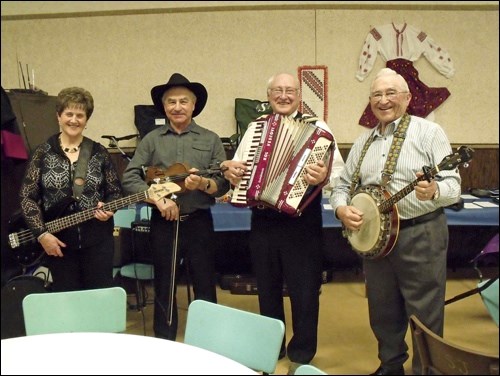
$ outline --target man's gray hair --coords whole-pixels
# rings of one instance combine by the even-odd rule
[[[267,90],[271,89],[272,84],[276,77],[284,74],[292,76],[294,80],[294,84],[296,89],[299,90],[300,88],[300,83],[297,77],[291,74],[287,73],[283,72],[285,73],[279,73],[272,76],[268,79],[267,86]]]
[[[390,68],[382,68],[377,74],[374,79],[371,86],[371,90],[373,88],[373,84],[380,78],[389,76],[393,76],[396,77],[399,83],[400,87],[401,90],[409,92],[409,88],[407,83],[403,76],[397,73],[397,72]]]

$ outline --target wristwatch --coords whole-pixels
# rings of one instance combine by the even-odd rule
[[[439,199],[440,195],[440,192],[439,185],[436,184],[437,188],[432,198],[432,200],[436,200]]]

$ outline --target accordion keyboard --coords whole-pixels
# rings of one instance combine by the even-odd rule
[[[248,206],[247,197],[247,191],[249,187],[255,162],[258,158],[257,154],[260,152],[259,146],[261,145],[261,141],[266,121],[258,121],[250,124],[245,134],[246,137],[250,135],[251,142],[247,144],[247,148],[243,152],[243,156],[242,161],[246,163],[247,168],[240,182],[233,190],[231,201],[235,206]]]
[[[251,142],[241,144],[248,150],[242,150],[243,161],[246,163],[247,169],[239,184],[233,191],[231,204],[238,206],[248,206],[263,205],[291,215],[299,215],[313,197],[321,191],[322,186],[315,186],[312,192],[305,197],[309,187],[305,179],[306,167],[316,163],[320,160],[326,161],[335,145],[333,135],[328,131],[315,125],[316,118],[301,118],[297,119],[277,114],[273,114],[260,121],[251,123],[247,130],[251,135],[244,134],[246,139],[250,136]]]

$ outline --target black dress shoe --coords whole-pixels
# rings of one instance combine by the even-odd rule
[[[375,372],[370,374],[371,375],[404,375],[404,369],[402,366],[394,368],[383,368],[381,365]]]

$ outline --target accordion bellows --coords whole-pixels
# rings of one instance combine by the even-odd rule
[[[247,165],[247,169],[240,183],[235,187],[231,200],[232,204],[238,206],[253,206],[262,205],[293,216],[299,216],[312,199],[321,191],[324,184],[313,187],[312,192],[304,177],[306,173],[305,167],[316,163],[320,160],[326,160],[333,152],[335,145],[333,135],[327,130],[315,125],[316,118],[307,117],[295,119],[277,114],[272,114],[263,119],[251,123],[246,131],[245,138],[251,137],[251,142],[241,145],[246,148],[242,150],[243,160]],[[332,157],[329,162],[331,168]]]

